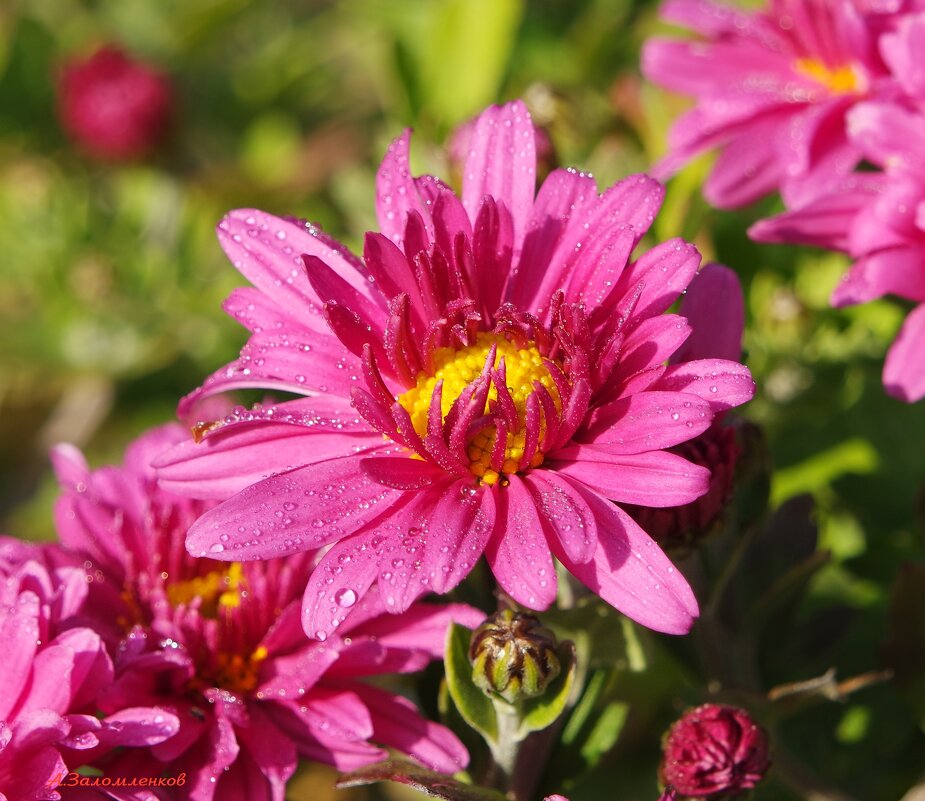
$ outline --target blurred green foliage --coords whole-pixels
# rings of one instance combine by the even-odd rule
[[[373,226],[373,183],[378,157],[403,126],[415,126],[415,169],[450,174],[441,146],[453,128],[491,102],[523,95],[553,142],[560,163],[593,171],[602,185],[645,167],[664,152],[665,131],[684,103],[642,83],[636,68],[640,43],[658,27],[654,4],[615,0],[343,0],[24,0],[0,5],[0,503],[6,532],[29,538],[50,538],[54,489],[44,454],[53,441],[70,440],[86,448],[95,463],[117,459],[129,437],[171,416],[178,397],[235,354],[245,336],[221,311],[220,302],[241,280],[223,257],[211,230],[227,209],[244,205],[311,218],[352,246]],[[759,395],[743,414],[764,430],[771,505],[779,514],[761,531],[774,542],[811,528],[810,553],[829,552],[799,575],[786,615],[768,610],[763,634],[746,649],[760,687],[741,675],[739,688],[752,694],[838,669],[840,679],[891,664],[903,680],[861,690],[847,702],[800,706],[776,722],[778,777],[755,793],[756,799],[841,798],[897,800],[920,776],[925,757],[920,666],[925,616],[920,577],[923,552],[925,403],[908,407],[885,396],[879,380],[883,357],[905,311],[891,299],[839,311],[826,303],[847,262],[831,254],[751,243],[744,234],[749,223],[776,210],[773,200],[736,214],[711,210],[698,193],[710,159],[701,159],[672,181],[654,238],[682,235],[741,274],[747,300],[746,360],[758,381]],[[573,801],[654,796],[659,734],[717,675],[694,675],[680,666],[696,645],[622,631],[611,616],[610,646],[619,650],[617,678],[593,675],[594,695],[572,723],[564,753],[581,753],[591,772],[571,789]],[[180,110],[171,141],[155,158],[119,168],[94,164],[72,149],[54,119],[54,79],[63,61],[114,40],[172,76]],[[320,797],[315,771],[294,784],[293,798]],[[816,781],[845,790],[844,796],[800,793]],[[760,511],[740,514],[741,537],[749,537]],[[592,708],[614,720],[613,733],[593,724]],[[605,753],[619,732],[616,752]]]

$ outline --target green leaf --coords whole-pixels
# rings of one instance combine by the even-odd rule
[[[472,669],[468,656],[468,652],[472,631],[458,624],[453,623],[448,631],[445,655],[445,670],[448,690],[459,712],[468,724],[488,739],[493,741],[497,739],[498,729],[497,716],[492,702],[472,681],[471,673]]]
[[[477,786],[464,784],[452,778],[407,761],[398,759],[394,759],[364,767],[340,777],[335,785],[336,790],[372,784],[383,781],[392,781],[410,786],[430,796],[455,801],[506,801],[505,796],[493,790]]]
[[[542,695],[522,702],[519,732],[520,738],[531,732],[543,730],[552,725],[563,713],[569,700],[574,683],[577,663],[574,645],[570,642],[564,642],[560,644],[558,652],[563,669]]]

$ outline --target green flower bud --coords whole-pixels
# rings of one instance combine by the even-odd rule
[[[555,635],[534,616],[506,609],[498,612],[487,620],[473,633],[469,650],[469,658],[473,668],[473,682],[490,697],[499,697],[512,704],[520,700],[540,695],[559,674],[561,667]]]

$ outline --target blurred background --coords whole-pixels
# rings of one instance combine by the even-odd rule
[[[414,126],[413,166],[455,179],[455,168],[442,149],[453,129],[489,103],[523,96],[551,143],[543,161],[592,171],[602,188],[662,156],[667,127],[685,103],[641,82],[637,67],[639,46],[660,25],[655,3],[623,0],[346,0],[337,3],[312,0],[6,0],[0,7],[0,511],[2,532],[29,539],[53,538],[50,510],[56,491],[45,460],[49,445],[66,440],[85,448],[93,465],[118,460],[127,441],[149,426],[172,418],[177,399],[237,353],[245,335],[220,309],[221,300],[242,280],[224,258],[212,230],[226,210],[244,205],[311,219],[352,247],[374,226],[374,174],[387,143],[406,126]],[[759,395],[744,414],[765,433],[757,470],[769,481],[771,510],[786,511],[768,531],[784,538],[802,525],[831,556],[805,577],[806,590],[783,616],[767,616],[753,636],[766,686],[808,679],[836,666],[841,677],[898,665],[900,680],[794,714],[780,725],[784,738],[812,769],[861,799],[896,800],[919,778],[925,759],[921,675],[905,683],[902,666],[920,664],[925,652],[923,520],[925,516],[925,404],[909,407],[884,396],[880,381],[881,360],[905,313],[890,299],[836,312],[827,299],[847,263],[832,254],[749,243],[747,224],[775,210],[773,202],[735,214],[707,208],[698,191],[709,164],[703,159],[674,179],[652,239],[682,235],[741,274],[747,302],[746,360],[758,381]],[[132,155],[93,151],[62,99],[64,76],[104,46],[120,48],[167,88],[150,136]],[[572,789],[572,800],[653,797],[658,738],[695,679],[685,673],[671,647],[653,644],[664,681],[628,683],[642,716],[607,758]],[[313,768],[292,788],[292,800],[324,798],[332,774]],[[774,783],[756,793],[758,799],[843,798],[811,794],[812,779],[802,792]],[[352,790],[337,797],[369,798],[372,791]]]

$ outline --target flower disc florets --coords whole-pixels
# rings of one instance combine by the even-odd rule
[[[666,450],[705,432],[716,414],[749,399],[755,388],[746,368],[729,358],[672,358],[687,338],[708,340],[722,313],[696,320],[666,313],[696,274],[701,259],[694,246],[674,239],[632,258],[662,199],[662,187],[646,175],[629,176],[600,195],[592,177],[572,170],[553,170],[536,192],[535,130],[522,102],[485,110],[472,125],[460,198],[437,177],[410,175],[407,132],[392,143],[376,178],[380,231],[366,234],[362,261],[312,226],[249,210],[231,213],[219,226],[219,236],[232,261],[255,285],[234,292],[225,308],[253,332],[238,361],[217,372],[181,404],[180,414],[199,432],[201,442],[184,444],[159,460],[162,487],[224,501],[190,528],[189,551],[233,562],[328,547],[305,589],[302,624],[312,638],[329,637],[367,593],[378,594],[389,611],[400,612],[424,592],[446,592],[460,582],[483,554],[504,591],[525,608],[544,609],[557,597],[556,561],[625,613],[659,631],[686,632],[698,610],[692,591],[667,558],[618,504],[665,507],[688,503],[707,491],[709,472]],[[234,413],[218,421],[202,409],[209,396],[246,386],[301,394],[298,400]]]

